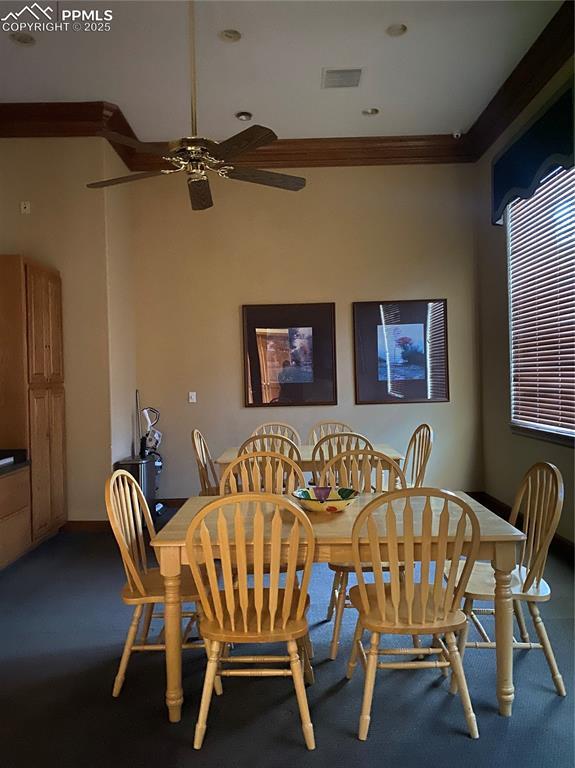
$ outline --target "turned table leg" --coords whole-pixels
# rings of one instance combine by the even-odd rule
[[[177,568],[163,569],[165,592],[165,642],[166,648],[165,652],[166,666],[166,704],[168,708],[170,722],[179,722],[181,717],[181,706],[183,702],[182,679],[181,599],[180,587],[181,581],[179,561],[178,557]]]
[[[515,556],[513,551],[511,564],[509,558],[497,557],[497,552],[493,564],[495,575],[495,627],[497,678],[497,693],[500,715],[507,717],[511,716],[514,697],[513,670],[513,604],[510,586],[511,582],[511,571],[515,563]]]

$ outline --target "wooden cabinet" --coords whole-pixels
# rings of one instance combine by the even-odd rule
[[[46,389],[30,389],[30,450],[31,472],[32,506],[32,527],[34,538],[40,538],[50,530],[52,517],[51,506],[51,496],[50,407],[51,392]]]
[[[26,264],[27,312],[28,368],[30,385],[43,384],[47,382],[47,350],[48,342],[47,323],[48,301],[48,289],[47,272],[43,269]]]
[[[30,547],[32,542],[30,504],[30,476],[28,466],[8,474],[0,475],[0,569],[15,560]]]
[[[60,384],[64,382],[63,361],[61,294],[61,284],[59,274],[51,270],[27,263],[26,267],[28,326],[28,351],[29,385]]]
[[[65,435],[65,407],[62,327],[62,303],[60,275],[57,271],[16,256],[0,256],[0,404],[5,415],[6,428],[0,422],[0,449],[26,449],[31,467],[26,469],[25,482],[28,488],[27,502],[17,509],[7,503],[0,488],[0,567],[15,557],[14,553],[19,546],[23,551],[31,545],[58,530],[66,520]],[[3,363],[2,350],[7,350],[7,360]],[[0,475],[0,483],[6,483],[6,477]],[[19,475],[20,469],[9,475]],[[9,544],[3,549],[3,540]]]
[[[51,527],[59,527],[66,519],[65,458],[65,394],[62,388],[50,390],[50,480],[51,502]]]

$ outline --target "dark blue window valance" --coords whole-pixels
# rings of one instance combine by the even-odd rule
[[[500,225],[506,206],[518,198],[526,199],[532,196],[542,179],[558,167],[571,168],[574,163],[574,132],[573,87],[571,86],[559,93],[543,114],[537,117],[494,161],[492,167],[492,223]]]

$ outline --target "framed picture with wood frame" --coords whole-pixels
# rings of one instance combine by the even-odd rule
[[[243,305],[244,402],[247,407],[265,407],[337,404],[335,345],[335,303],[305,303],[301,304],[262,305]]]
[[[435,402],[449,401],[447,326],[447,299],[416,300],[357,302],[353,304],[355,379],[355,400],[357,404]]]

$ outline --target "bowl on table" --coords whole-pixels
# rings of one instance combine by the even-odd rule
[[[307,488],[298,488],[293,491],[292,495],[299,503],[302,508],[307,511],[318,512],[339,512],[349,505],[358,494],[356,490],[349,488],[333,486],[310,486]]]

